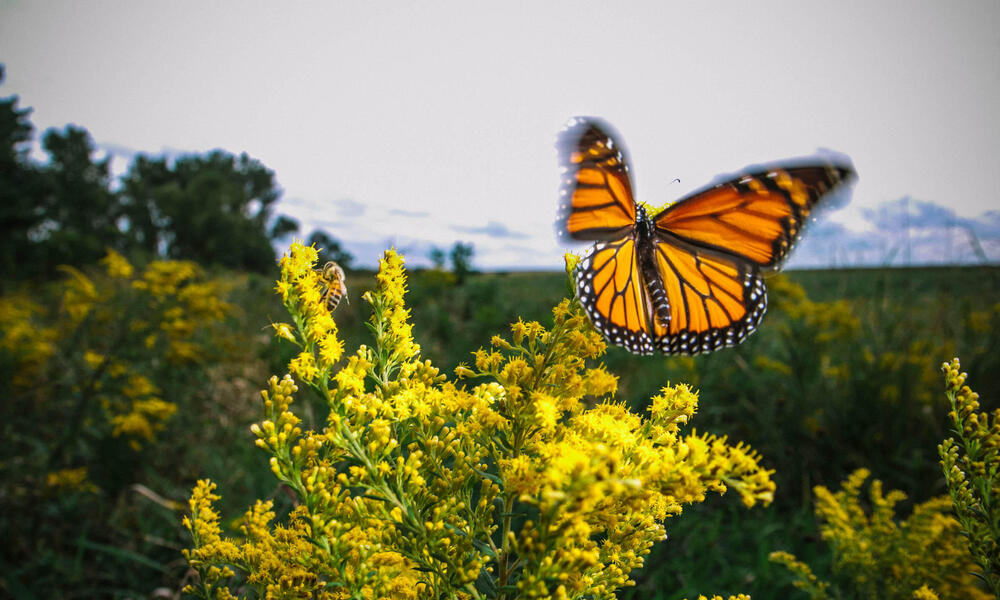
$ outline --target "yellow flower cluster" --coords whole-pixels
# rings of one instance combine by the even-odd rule
[[[163,429],[168,421],[177,412],[177,404],[162,399],[162,392],[148,377],[137,372],[132,364],[87,349],[84,353],[83,360],[87,367],[88,378],[92,383],[92,393],[101,406],[107,420],[112,426],[112,436],[126,438],[133,450],[139,450],[144,442],[155,442],[155,433]]]
[[[999,408],[991,414],[981,413],[977,394],[966,385],[967,375],[961,371],[960,361],[956,358],[941,366],[945,376],[946,393],[951,405],[949,415],[953,431],[958,438],[947,438],[938,448],[941,464],[962,534],[967,540],[969,551],[979,569],[978,575],[985,580],[994,594],[1000,598],[1000,503],[1000,412]]]
[[[861,497],[861,489],[870,472],[859,468],[847,478],[840,491],[834,493],[820,485],[814,489],[816,500],[815,511],[821,522],[821,535],[833,551],[834,570],[842,579],[842,585],[854,597],[891,599],[930,598],[990,598],[977,585],[977,580],[968,574],[973,564],[962,546],[958,523],[950,514],[950,501],[945,497],[938,497],[916,505],[907,520],[897,520],[895,506],[907,496],[896,489],[884,494],[880,480],[872,480],[866,502]],[[815,578],[808,566],[785,551],[771,554],[772,561],[786,566],[796,576],[795,585],[815,600],[841,596],[831,594],[832,586]],[[871,506],[867,513],[862,503]]]
[[[113,435],[130,437],[130,446],[137,450],[141,447],[139,440],[154,441],[154,432],[162,429],[167,421],[177,410],[176,404],[162,399],[159,390],[143,375],[133,374],[127,378],[121,389],[123,396],[130,404],[130,410],[123,414],[114,415],[111,419],[113,427]]]
[[[133,333],[145,335],[146,346],[151,349],[161,344],[165,346],[168,361],[174,364],[195,364],[204,358],[204,345],[196,341],[202,330],[224,319],[232,310],[232,306],[221,299],[225,290],[220,282],[206,279],[204,272],[199,265],[190,261],[154,261],[149,264],[140,277],[132,281],[132,287],[149,294],[148,307],[153,313],[157,322],[136,321],[133,325]],[[121,278],[127,271],[127,261],[120,256],[104,262],[110,276]]]
[[[134,268],[125,257],[113,249],[109,249],[106,256],[99,262],[104,266],[106,271],[110,277],[118,279],[131,279],[134,273]]]
[[[828,591],[831,585],[818,579],[807,564],[798,560],[793,554],[782,551],[776,551],[771,553],[769,557],[770,561],[784,566],[791,571],[795,578],[792,584],[797,588],[806,592],[811,600],[825,600],[829,598]]]
[[[59,329],[41,324],[38,319],[46,312],[43,306],[31,299],[27,294],[19,293],[0,297],[0,352],[14,360],[14,371],[12,383],[16,390],[30,390],[36,386],[44,368],[55,351],[60,335]]]
[[[78,325],[90,312],[99,299],[99,295],[96,287],[90,279],[82,272],[72,267],[60,265],[59,270],[68,275],[64,288],[62,300],[62,310],[68,315],[71,322]]]
[[[281,258],[281,275],[276,288],[289,313],[293,316],[298,333],[298,339],[289,324],[280,323],[272,324],[278,336],[297,344],[303,349],[291,362],[288,367],[292,374],[304,381],[311,382],[323,373],[324,377],[343,354],[343,343],[339,340],[337,327],[322,297],[323,281],[313,266],[317,258],[317,250],[313,247],[294,243],[290,251]]]
[[[813,332],[815,341],[819,344],[827,344],[833,341],[852,339],[861,327],[861,323],[848,302],[843,300],[832,302],[817,302],[809,299],[803,287],[790,281],[786,276],[780,275],[768,280],[769,293],[774,299],[774,309],[788,315],[792,321],[800,321]]]
[[[818,368],[818,375],[834,384],[847,382],[852,372],[844,357],[837,356],[832,350],[847,345],[857,345],[861,326],[859,318],[854,314],[855,309],[848,301],[822,302],[810,300],[802,286],[792,282],[783,274],[768,280],[769,293],[773,311],[787,316],[777,327],[788,340],[809,340],[811,360]],[[801,370],[801,364],[795,357],[787,356],[782,359],[775,356],[761,354],[754,357],[754,366],[758,371],[775,373],[781,380],[791,381],[806,376]],[[875,360],[866,347],[870,359]],[[812,424],[807,421],[806,425],[811,428]]]
[[[1000,330],[1000,301],[983,310],[974,310],[968,313],[966,317],[966,326],[974,335],[979,336]]]
[[[89,405],[99,406],[111,436],[125,438],[134,450],[151,441],[177,411],[176,403],[165,400],[162,392],[152,378],[163,360],[173,365],[190,364],[202,358],[207,345],[215,342],[210,335],[233,308],[221,299],[223,285],[208,279],[196,264],[183,261],[155,261],[140,273],[121,255],[111,249],[101,262],[107,277],[91,276],[69,266],[61,269],[67,276],[59,285],[59,309],[49,311],[23,294],[14,294],[0,298],[0,350],[15,358],[14,389],[26,396],[46,387],[38,384],[47,377],[67,383],[66,397],[72,396],[82,412]],[[63,350],[58,365],[52,359],[60,346]]]
[[[782,275],[768,281],[775,310],[788,316],[780,327],[789,339],[808,340],[811,346],[809,363],[814,364],[821,381],[809,380],[814,384],[827,380],[825,385],[857,384],[862,381],[873,388],[869,393],[877,396],[880,405],[891,407],[914,398],[923,406],[932,406],[938,398],[933,391],[937,385],[938,371],[935,357],[948,350],[953,342],[939,340],[911,339],[892,345],[892,349],[878,350],[881,344],[862,335],[860,319],[855,314],[859,307],[849,301],[817,302],[808,298],[803,287]],[[754,366],[761,370],[774,372],[784,379],[804,378],[808,376],[801,368],[799,358],[787,357],[786,362],[764,355],[754,357]],[[818,411],[806,417],[805,427],[812,429],[821,426],[818,421],[822,413]],[[836,352],[837,348],[855,348],[851,353]]]
[[[47,473],[45,480],[46,482],[46,487],[55,492],[74,491],[80,491],[90,493],[95,493],[98,489],[96,485],[89,480],[87,467],[76,467],[78,468],[63,469]]]
[[[320,301],[315,249],[295,243],[283,259],[277,288],[294,324],[274,324],[275,335],[295,342],[302,351],[288,365],[292,375],[326,400],[330,411],[323,431],[305,431],[291,408],[298,386],[291,376],[273,377],[262,396],[265,419],[251,428],[258,446],[269,454],[272,473],[296,495],[298,507],[283,524],[276,524],[269,505],[259,504],[248,512],[239,538],[223,539],[219,533],[210,483],[199,484],[192,499],[192,517],[186,523],[194,539],[188,558],[202,576],[200,596],[221,598],[234,566],[260,596],[383,598],[614,598],[614,591],[631,583],[630,572],[641,566],[653,543],[665,537],[664,520],[712,492],[735,489],[747,506],[772,500],[774,485],[750,449],[714,436],[681,432],[697,409],[697,395],[684,385],[667,386],[652,401],[648,417],[633,414],[614,398],[618,379],[591,361],[603,354],[606,345],[574,302],[564,301],[553,309],[553,327],[518,320],[507,337],[495,336],[489,348],[475,352],[473,366],[460,365],[455,374],[472,383],[450,382],[420,355],[405,304],[406,282],[402,258],[392,249],[381,260],[376,289],[363,297],[372,308],[373,347],[362,346],[337,369],[334,364],[342,355],[335,325]]]

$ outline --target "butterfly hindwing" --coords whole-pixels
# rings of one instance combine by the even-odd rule
[[[854,175],[850,167],[831,162],[787,167],[777,167],[750,172],[682,199],[653,217],[656,227],[695,245],[742,257],[765,269],[777,269],[787,256],[820,198]]]
[[[651,354],[655,347],[649,332],[652,326],[651,311],[648,289],[637,263],[636,245],[631,235],[619,240],[597,243],[576,267],[576,283],[578,300],[585,309],[592,322],[608,341],[638,354]]]
[[[669,354],[699,354],[738,344],[756,329],[766,309],[766,294],[763,279],[757,267],[737,257],[696,248],[664,236],[657,236],[654,242],[653,262],[665,295],[668,318],[657,320],[664,330],[656,333],[656,345],[660,351]]]
[[[636,213],[629,170],[624,150],[615,140],[613,131],[607,124],[595,119],[575,119],[560,133],[558,143],[564,175],[562,186],[557,230],[560,235],[580,240],[606,240],[619,238],[634,226]]]

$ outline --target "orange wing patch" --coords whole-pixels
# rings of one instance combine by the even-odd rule
[[[664,287],[669,317],[664,333],[657,336],[657,347],[664,353],[696,354],[738,344],[757,327],[766,309],[766,296],[764,282],[757,269],[737,258],[693,248],[659,237],[655,243],[655,267]]]
[[[765,269],[776,268],[784,259],[799,236],[803,225],[818,200],[835,186],[853,175],[853,170],[829,165],[766,170],[746,175],[732,181],[720,184],[679,201],[653,217],[656,228],[669,232],[690,243],[742,257]]]
[[[651,323],[649,294],[637,263],[636,245],[630,236],[620,240],[598,244],[581,260],[576,272],[577,295],[581,304],[594,324],[611,343],[622,346],[630,351],[643,354],[652,354],[654,346],[649,330]]]
[[[629,171],[622,151],[610,132],[610,127],[590,120],[574,120],[560,134],[558,143],[564,174],[557,227],[560,234],[581,240],[605,240],[621,237],[635,224],[636,214]]]

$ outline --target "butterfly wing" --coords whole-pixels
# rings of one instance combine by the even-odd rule
[[[654,314],[663,315],[656,321],[654,329],[656,348],[668,354],[699,354],[738,344],[756,329],[766,309],[766,296],[764,282],[757,266],[736,256],[695,247],[682,241],[662,236],[655,236],[653,243],[652,263],[656,274],[651,277],[649,286],[658,302]]]
[[[640,270],[635,239],[631,235],[620,239],[597,243],[578,265],[575,274],[578,300],[586,311],[591,321],[610,343],[624,347],[634,353],[651,354],[656,347],[649,331],[656,324],[651,312],[652,303],[648,286]]]
[[[740,257],[764,269],[777,269],[787,256],[820,199],[854,177],[853,167],[844,162],[818,162],[794,166],[778,166],[751,171],[705,189],[679,201],[654,216],[653,220],[658,232],[681,239],[694,246]]]
[[[653,296],[665,298],[656,304],[654,312],[670,315],[663,324],[666,331],[656,337],[657,348],[666,353],[698,354],[738,344],[757,327],[766,310],[766,290],[761,271],[778,269],[800,235],[810,215],[823,197],[854,177],[854,170],[846,163],[817,163],[756,169],[705,189],[677,202],[653,217],[655,274],[650,285],[654,290],[661,285],[664,292]]]
[[[635,226],[636,210],[625,149],[616,140],[616,132],[606,123],[596,118],[574,118],[559,135],[558,144],[564,175],[561,191],[557,232],[562,237],[568,236],[578,240],[609,240],[621,238]]]
[[[626,152],[610,125],[600,119],[581,117],[572,120],[559,135],[558,146],[564,174],[557,228],[560,237],[598,241],[578,265],[575,274],[578,298],[592,322],[610,342],[637,353],[650,354],[655,348],[649,329],[656,324],[650,313],[651,303],[649,290],[640,268],[635,236],[636,210]]]

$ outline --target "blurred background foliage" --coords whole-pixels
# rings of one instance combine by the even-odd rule
[[[0,382],[4,399],[0,425],[0,525],[7,541],[0,549],[0,595],[11,597],[174,597],[190,575],[179,550],[188,543],[179,518],[196,479],[209,477],[225,490],[222,515],[234,519],[255,498],[273,498],[281,511],[290,509],[247,429],[259,412],[259,391],[271,374],[282,374],[294,348],[276,342],[269,324],[286,317],[273,288],[277,270],[273,243],[299,231],[293,219],[273,214],[280,192],[273,173],[251,157],[218,151],[172,158],[137,155],[118,182],[87,131],[74,125],[40,137],[47,161],[32,159],[30,113],[13,97],[0,100]],[[739,347],[700,357],[638,357],[613,347],[605,357],[610,372],[620,376],[619,397],[637,410],[667,382],[688,382],[700,390],[701,408],[694,427],[752,445],[775,472],[778,489],[773,506],[747,512],[727,498],[712,498],[666,524],[670,540],[657,545],[626,598],[676,598],[747,592],[758,598],[796,598],[788,570],[767,560],[771,551],[786,550],[810,565],[821,579],[832,580],[830,550],[823,545],[813,508],[813,486],[835,487],[857,468],[866,468],[888,488],[907,492],[900,513],[945,491],[935,448],[948,434],[947,404],[938,368],[957,354],[986,410],[996,407],[1000,378],[1000,267],[985,266],[791,272],[768,279],[770,308],[758,332]],[[426,356],[447,373],[519,318],[547,322],[552,306],[571,292],[564,273],[475,273],[473,247],[459,243],[430,257],[437,268],[412,271],[408,299],[417,340]],[[348,300],[334,313],[348,350],[369,341],[361,295],[375,285],[372,273],[357,269],[337,240],[315,231],[309,238],[347,269]],[[322,427],[323,407],[302,396],[306,427]]]
[[[48,130],[40,137],[45,160],[35,160],[31,155],[34,133],[29,109],[20,107],[17,96],[0,99],[0,277],[6,286],[17,280],[53,277],[59,265],[79,266],[95,263],[109,247],[131,258],[172,258],[262,273],[272,268],[276,258],[272,242],[298,232],[298,223],[290,217],[273,214],[281,193],[272,171],[246,154],[236,156],[222,150],[170,157],[135,154],[121,178],[111,176],[109,153],[99,150],[87,130],[75,125]],[[4,75],[0,64],[0,83]]]

